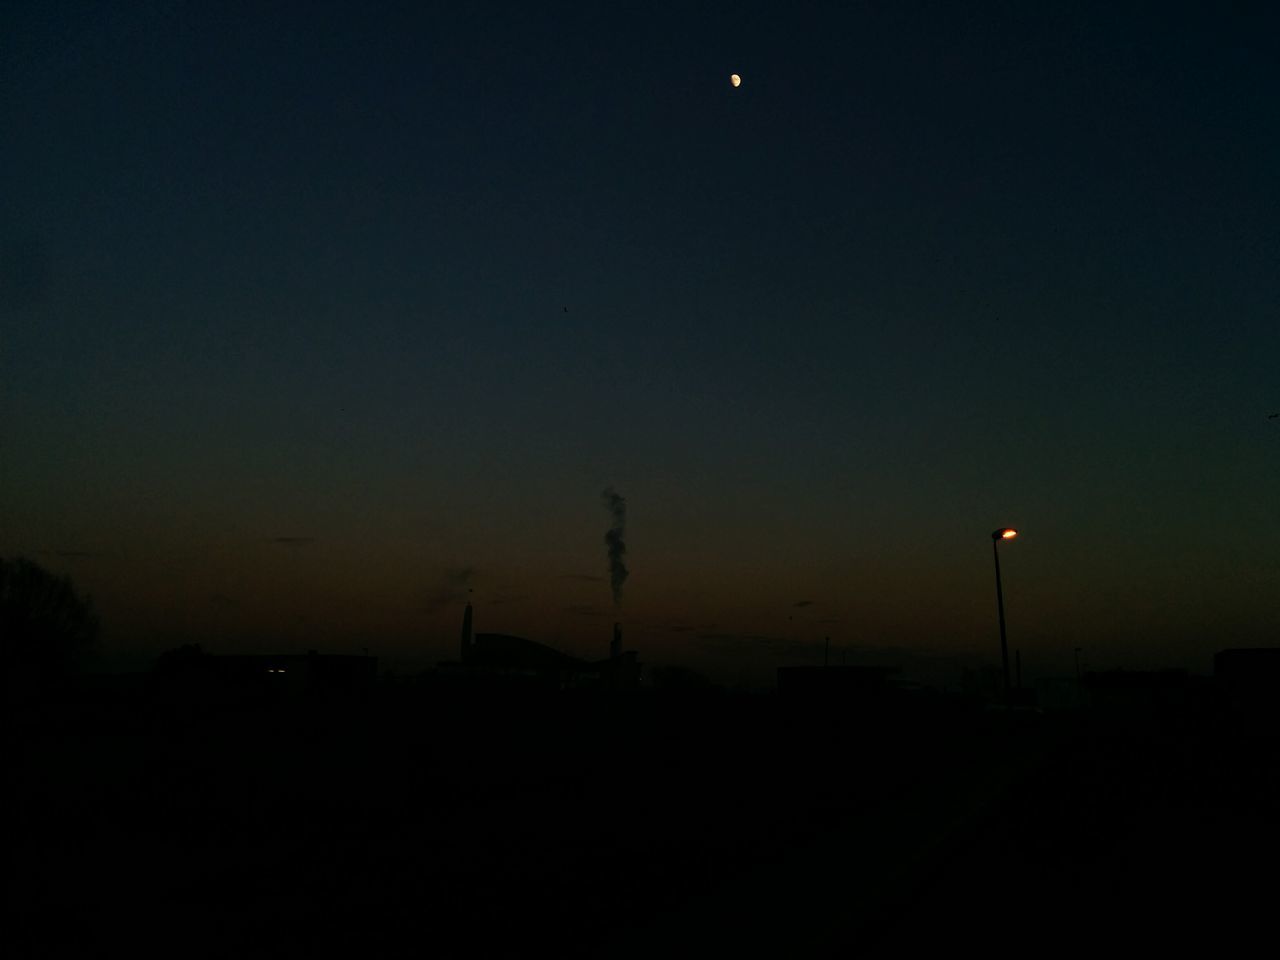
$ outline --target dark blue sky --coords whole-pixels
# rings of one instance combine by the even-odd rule
[[[608,642],[609,599],[599,492],[611,483],[629,499],[632,569],[621,616],[646,657],[699,663],[724,674],[811,652],[810,641],[957,654],[992,652],[994,633],[987,532],[1009,522],[1025,530],[1007,559],[1011,638],[1048,671],[1085,645],[1097,665],[1175,662],[1201,668],[1217,647],[1274,639],[1280,626],[1280,421],[1280,198],[1280,25],[1265,4],[866,4],[796,5],[68,4],[40,2],[0,10],[0,439],[0,547],[67,570],[96,597],[117,647],[146,648],[192,638],[223,646],[370,648],[429,660],[449,652],[461,581],[476,589],[478,627],[521,632],[584,653]]]

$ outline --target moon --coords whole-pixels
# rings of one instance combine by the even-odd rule
[[[736,73],[731,75],[730,80],[732,86],[736,88],[741,85],[741,77]]]

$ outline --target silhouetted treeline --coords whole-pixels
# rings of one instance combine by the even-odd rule
[[[32,561],[21,557],[13,559],[0,558],[0,654],[6,679],[6,699],[9,704],[20,703],[43,694],[51,686],[64,682],[75,673],[98,638],[99,624],[89,599],[79,594],[68,577],[59,577]]]

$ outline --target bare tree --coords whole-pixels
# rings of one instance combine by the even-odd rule
[[[83,655],[96,643],[99,625],[89,598],[79,596],[68,576],[59,577],[26,558],[0,559],[0,650],[9,685],[38,685],[62,679],[74,672]]]

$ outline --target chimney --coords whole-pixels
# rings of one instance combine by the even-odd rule
[[[613,629],[613,636],[610,648],[610,653],[611,659],[618,659],[622,653],[622,644],[621,627],[619,623],[615,623]]]
[[[460,658],[464,663],[469,659],[472,643],[472,622],[473,610],[472,605],[469,601],[465,608],[461,634],[460,651]]]

